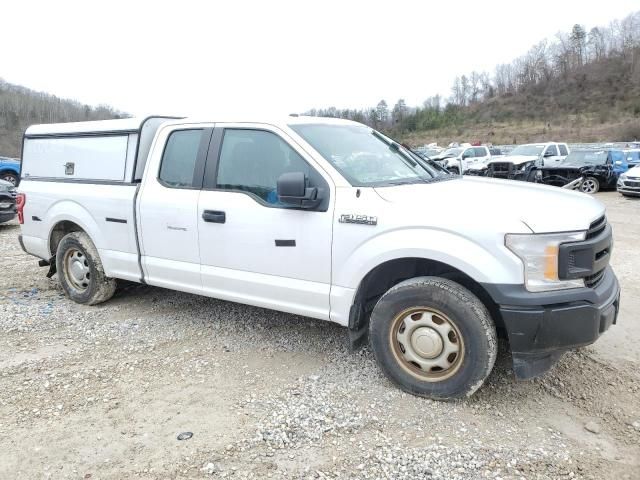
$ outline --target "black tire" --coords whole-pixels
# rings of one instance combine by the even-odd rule
[[[107,277],[95,246],[87,234],[83,232],[72,232],[63,237],[58,246],[56,254],[56,267],[59,281],[66,295],[73,301],[81,304],[92,305],[101,303],[109,299],[114,295],[116,288],[116,283],[115,279]]]
[[[13,173],[9,172],[5,172],[0,174],[0,179],[7,181],[11,183],[15,186],[17,186],[19,181],[19,179],[17,175]]]
[[[448,400],[470,396],[481,386],[492,370],[497,354],[497,339],[495,326],[484,304],[467,289],[453,281],[437,277],[419,277],[400,282],[381,297],[373,310],[370,321],[370,341],[377,363],[388,378],[403,390],[409,393],[438,400]],[[404,323],[411,322],[417,313],[411,313],[415,310],[426,309],[433,320],[443,320],[454,330],[452,346],[457,342],[460,354],[449,355],[447,362],[453,357],[452,367],[441,372],[435,371],[426,372],[415,364],[402,359],[404,355],[403,346],[397,339],[401,331],[406,332],[408,327],[397,329],[398,319],[405,318]],[[419,329],[413,327],[411,345]],[[446,338],[439,334],[442,341],[447,342]]]
[[[593,194],[597,193],[600,189],[600,183],[598,179],[594,177],[586,177],[580,186],[580,190],[584,193]]]
[[[460,173],[460,171],[458,167],[451,167],[447,169],[453,174],[455,174],[459,175]]]

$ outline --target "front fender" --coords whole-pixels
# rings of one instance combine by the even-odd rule
[[[524,284],[523,269],[522,262],[504,247],[502,235],[498,234],[483,240],[492,245],[491,250],[470,239],[448,231],[418,228],[389,231],[368,239],[353,250],[342,265],[334,265],[334,285],[356,289],[363,278],[377,266],[391,260],[405,258],[422,258],[437,261],[458,269],[479,283]]]

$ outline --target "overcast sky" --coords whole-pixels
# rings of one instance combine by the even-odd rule
[[[493,71],[495,64],[507,62],[527,51],[535,43],[579,23],[588,28],[607,24],[640,8],[638,0],[579,1],[444,1],[438,2],[393,0],[381,1],[322,0],[318,1],[147,1],[58,1],[3,0],[0,9],[0,76],[7,81],[91,104],[105,103],[135,115],[155,113],[207,116],[238,114],[280,115],[320,107],[358,108],[375,105],[383,97],[391,105],[402,96],[412,106],[437,93],[448,96],[454,76],[475,70]]]

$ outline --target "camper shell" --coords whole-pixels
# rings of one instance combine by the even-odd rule
[[[21,177],[41,181],[67,181],[115,184],[139,183],[142,178],[147,157],[157,130],[167,120],[180,118],[168,116],[151,116],[143,118],[129,118],[113,120],[34,125],[26,130],[23,139],[23,161]]]

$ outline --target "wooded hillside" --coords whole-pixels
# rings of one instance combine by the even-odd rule
[[[616,140],[625,141],[640,138],[640,11],[607,25],[589,29],[577,24],[569,31],[539,42],[525,54],[508,64],[497,65],[493,72],[472,72],[456,77],[449,98],[430,97],[420,107],[410,108],[401,98],[391,109],[383,99],[373,108],[362,110],[319,109],[307,112],[312,115],[350,118],[390,132],[415,144],[437,140],[441,143],[471,140],[498,143],[512,143],[548,139],[579,142]]]
[[[72,100],[62,99],[50,94],[34,91],[24,87],[8,83],[0,78],[0,156],[19,157],[23,132],[30,124],[80,121],[97,120],[125,117],[125,113],[119,112],[108,106],[91,107]]]

